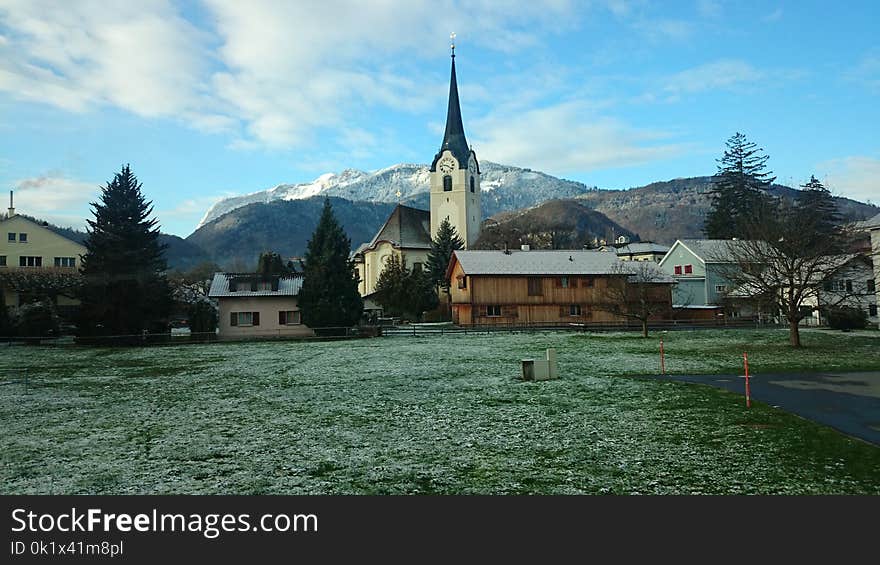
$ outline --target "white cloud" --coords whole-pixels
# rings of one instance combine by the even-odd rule
[[[862,85],[868,88],[871,92],[880,94],[880,53],[874,51],[863,56],[857,65],[844,73],[844,78],[848,80]]]
[[[246,136],[270,147],[304,146],[325,127],[343,133],[339,143],[344,147],[347,125],[360,112],[368,112],[377,106],[402,111],[422,111],[434,104],[427,92],[442,93],[425,82],[419,68],[403,68],[397,62],[400,56],[435,57],[447,49],[446,36],[454,29],[463,42],[503,52],[515,51],[536,44],[542,30],[567,28],[575,18],[573,3],[563,0],[550,3],[505,2],[454,2],[439,6],[436,2],[378,2],[330,1],[319,3],[256,1],[247,3],[207,0],[221,44],[216,55],[226,68],[213,76],[213,86],[219,98],[246,122]]]
[[[827,160],[816,165],[816,174],[835,195],[843,196],[864,202],[870,200],[876,204],[880,203],[880,158],[868,156],[850,156],[841,158]]]
[[[588,105],[582,102],[567,102],[516,114],[494,115],[475,122],[475,130],[481,133],[474,142],[481,158],[497,162],[522,165],[556,174],[580,173],[592,170],[635,165],[676,155],[683,149],[677,145],[663,142],[666,136],[660,132],[634,129],[612,118],[598,117]]]
[[[761,21],[765,23],[772,23],[778,21],[782,18],[783,14],[783,10],[780,6],[772,12],[762,17]]]
[[[719,60],[682,71],[671,76],[665,81],[664,90],[671,94],[703,92],[708,90],[727,89],[737,85],[756,82],[766,76],[764,72],[757,69],[745,61],[737,60]]]
[[[0,89],[22,99],[44,102],[72,111],[83,111],[99,105],[112,105],[142,116],[175,116],[184,112],[200,114],[206,52],[203,46],[205,35],[182,18],[167,0],[147,0],[135,3],[123,2],[109,4],[95,1],[69,2],[62,7],[56,2],[44,0],[4,0],[0,10],[0,22],[9,30],[0,47]]]
[[[17,212],[66,227],[84,228],[86,218],[91,217],[89,204],[99,199],[101,187],[97,184],[67,178],[55,172],[42,176],[23,179],[14,182],[14,205]]]

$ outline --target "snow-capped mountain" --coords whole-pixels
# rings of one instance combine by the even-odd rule
[[[293,184],[282,184],[270,189],[240,196],[229,197],[219,201],[210,208],[199,223],[199,227],[235,209],[254,203],[266,203],[278,200],[300,200],[320,195],[341,197],[351,201],[384,202],[411,201],[420,194],[429,192],[429,166],[422,164],[400,164],[372,172],[347,169],[339,173],[326,173],[309,183]],[[537,171],[483,161],[481,167],[482,206],[484,217],[502,211],[532,206],[549,199],[574,197],[597,189],[581,183],[557,178]]]

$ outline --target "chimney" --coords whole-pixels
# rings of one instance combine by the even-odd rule
[[[522,244],[521,247],[521,251],[529,251],[530,249],[530,245],[528,244]]]
[[[15,214],[15,209],[13,203],[13,192],[14,191],[10,190],[10,202],[8,210],[8,216],[6,217],[10,218],[14,216]]]

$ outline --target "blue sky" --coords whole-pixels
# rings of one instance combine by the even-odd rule
[[[479,158],[530,168],[604,188],[626,188],[672,178],[712,174],[728,137],[740,130],[766,150],[779,181],[796,186],[814,174],[839,195],[880,201],[880,35],[878,2],[597,0],[592,2],[414,1],[193,1],[141,0],[134,2],[0,0],[0,188],[16,190],[16,209],[66,225],[82,226],[100,186],[128,162],[143,184],[165,232],[188,236],[210,204],[222,196],[251,192],[351,168],[373,170],[404,162],[429,163],[442,140],[449,75],[449,32],[457,32],[457,68],[466,133]]]

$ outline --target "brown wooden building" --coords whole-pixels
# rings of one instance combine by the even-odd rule
[[[629,276],[614,252],[570,250],[558,251],[517,251],[455,251],[446,274],[450,275],[453,322],[460,325],[522,324],[612,322],[623,321],[622,317],[609,311],[608,301],[623,293],[613,291],[612,287],[626,291]],[[670,284],[657,285],[656,299],[671,305]]]

